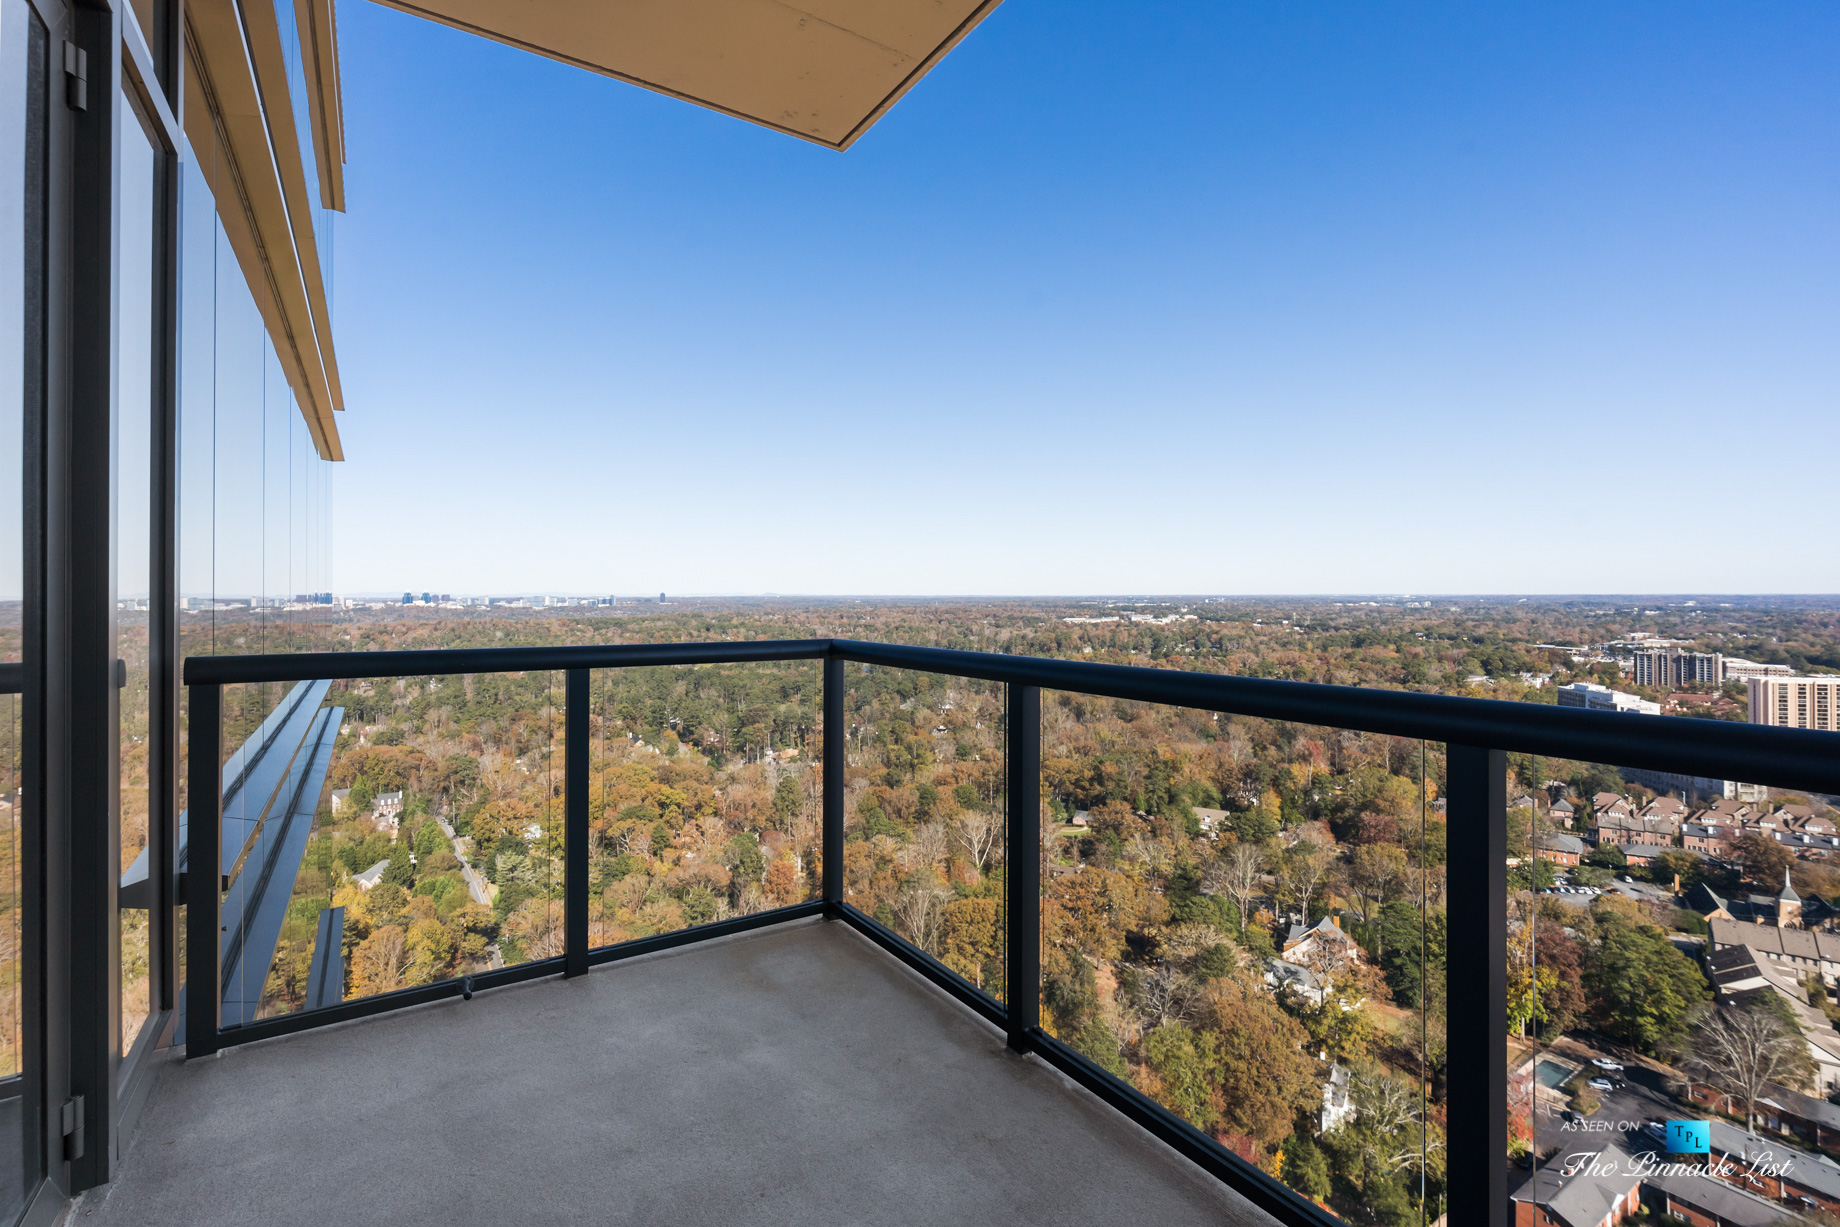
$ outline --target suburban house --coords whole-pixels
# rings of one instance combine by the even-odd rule
[[[1281,960],[1305,966],[1335,965],[1345,961],[1362,962],[1361,952],[1354,939],[1341,929],[1335,916],[1327,916],[1312,926],[1291,924],[1280,955]]]
[[[1593,832],[1597,844],[1636,844],[1661,848],[1672,846],[1680,825],[1668,818],[1647,818],[1634,815],[1614,814],[1599,816]]]
[[[1563,865],[1574,866],[1580,864],[1585,851],[1584,841],[1575,836],[1559,833],[1540,836],[1536,853],[1537,858]]]
[[[1720,1000],[1743,999],[1761,992],[1774,992],[1784,1001],[1801,1026],[1809,1056],[1816,1067],[1816,1085],[1824,1095],[1840,1089],[1840,1033],[1836,1033],[1818,1004],[1811,1001],[1803,980],[1811,972],[1819,972],[1818,964],[1800,959],[1789,959],[1743,944],[1721,944],[1719,936],[1732,937],[1730,930],[1738,927],[1778,937],[1799,948],[1825,936],[1831,944],[1833,935],[1720,920],[1713,922],[1714,937],[1705,956],[1707,973]]]
[[[375,798],[373,812],[377,827],[381,830],[387,830],[393,835],[400,829],[400,818],[403,807],[403,793],[399,791],[380,793]]]
[[[1826,859],[1840,851],[1840,838],[1833,835],[1794,830],[1780,830],[1773,833],[1776,842],[1801,859]]]
[[[353,876],[353,881],[362,891],[367,891],[375,887],[381,880],[390,862],[386,859],[376,863],[364,871]]]
[[[1648,1173],[1643,1182],[1647,1203],[1653,1211],[1669,1215],[1694,1227],[1778,1227],[1793,1220],[1785,1206],[1726,1181],[1713,1178],[1698,1171],[1678,1171],[1662,1168]]]
[[[1792,1150],[1782,1141],[1760,1137],[1719,1119],[1710,1120],[1710,1157],[1726,1159],[1725,1164],[1707,1167],[1716,1177],[1768,1198],[1811,1209],[1818,1207],[1830,1213],[1840,1212],[1840,1166],[1825,1156],[1810,1158]]]
[[[1669,850],[1668,845],[1638,843],[1617,844],[1629,865],[1637,867],[1648,867],[1659,853]]]
[[[1840,1150],[1840,1106],[1776,1084],[1768,1084],[1765,1096],[1752,1105],[1758,1127],[1792,1136],[1805,1146],[1821,1150]],[[1736,1116],[1744,1114],[1744,1107],[1720,1092],[1704,1084],[1694,1084],[1690,1090],[1695,1103]]]
[[[1715,857],[1723,857],[1729,854],[1732,840],[1735,836],[1735,831],[1731,826],[1703,824],[1688,822],[1681,826],[1682,845],[1687,849]]]
[[[1750,804],[1736,798],[1723,798],[1711,803],[1706,812],[1706,821],[1710,822],[1715,819],[1722,824],[1731,825],[1741,824],[1755,813]]]
[[[1350,1091],[1351,1071],[1347,1066],[1336,1063],[1331,1066],[1330,1074],[1322,1089],[1322,1106],[1319,1118],[1319,1132],[1325,1133],[1353,1119],[1356,1111],[1351,1099]]]
[[[1547,812],[1554,822],[1569,829],[1573,826],[1577,811],[1575,807],[1567,800],[1562,798],[1554,803]]]
[[[1667,1214],[1694,1227],[1776,1227],[1794,1219],[1794,1209],[1812,1209],[1821,1204],[1816,1197],[1804,1202],[1797,1181],[1760,1180],[1755,1186],[1735,1183],[1679,1163],[1655,1164],[1647,1153],[1638,1159],[1613,1142],[1596,1153],[1563,1149],[1512,1194],[1515,1227],[1614,1227],[1635,1217],[1646,1201],[1649,1213]],[[1714,1121],[1714,1133],[1723,1128],[1739,1139],[1748,1135]],[[1817,1185],[1826,1183],[1824,1172],[1809,1177]],[[1766,1140],[1750,1137],[1753,1146],[1769,1147]],[[1793,1165],[1797,1176],[1804,1163]]]
[[[1594,795],[1591,805],[1592,814],[1600,820],[1606,817],[1634,817],[1636,812],[1633,803],[1626,797],[1615,793],[1601,792]]]
[[[1330,988],[1330,983],[1307,967],[1273,956],[1266,959],[1264,981],[1275,994],[1282,994],[1287,990],[1313,1005],[1320,1006],[1325,1002]]]
[[[1629,1153],[1613,1142],[1594,1154],[1561,1152],[1543,1168],[1538,1169],[1512,1194],[1515,1227],[1612,1227],[1633,1217],[1641,1206],[1642,1178],[1635,1173],[1639,1170]]]
[[[1224,829],[1229,815],[1228,811],[1221,809],[1201,807],[1192,807],[1203,833],[1214,834]]]

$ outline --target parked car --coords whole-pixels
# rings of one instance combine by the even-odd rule
[[[1600,1057],[1591,1059],[1591,1064],[1601,1069],[1608,1071],[1621,1072],[1626,1067],[1610,1058]]]
[[[1603,1091],[1615,1090],[1615,1085],[1607,1078],[1601,1077],[1597,1077],[1589,1080],[1587,1084],[1592,1089]]]
[[[1658,1140],[1664,1139],[1666,1132],[1665,1127],[1662,1123],[1655,1121],[1649,1121],[1642,1130]]]

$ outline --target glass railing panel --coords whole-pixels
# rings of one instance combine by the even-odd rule
[[[313,682],[224,687],[223,914],[223,1024],[228,1027],[562,954],[563,950],[564,683],[561,672],[540,672]]]
[[[1042,701],[1042,791],[1051,819],[1042,903],[1042,1013],[1047,1031],[1309,1200],[1352,1223],[1423,1224],[1442,1214],[1444,826],[1435,806],[1444,769],[1438,748],[1412,741],[1061,692],[1045,692]]]
[[[21,798],[20,790],[23,766],[23,694],[0,692],[0,1080],[18,1078],[23,1072],[23,1003],[22,962],[24,933]]]
[[[1001,684],[923,671],[853,663],[846,665],[843,900],[935,958],[974,987],[998,1001],[1005,1000],[1007,910],[1005,896],[1007,854],[1006,689]]]
[[[822,837],[821,665],[817,660],[595,670],[591,677],[589,945],[603,947],[805,902],[820,897]]]
[[[1832,1223],[1840,1212],[1840,1006],[1840,829],[1840,803],[1832,796],[1770,785],[1593,763],[1509,756],[1509,1063],[1511,1222],[1590,1196],[1644,1209],[1653,1222]]]

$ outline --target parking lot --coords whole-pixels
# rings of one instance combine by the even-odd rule
[[[1656,1148],[1658,1139],[1642,1132],[1647,1123],[1680,1116],[1682,1109],[1663,1090],[1664,1074],[1633,1064],[1618,1073],[1605,1075],[1621,1081],[1622,1086],[1598,1092],[1602,1106],[1587,1119],[1541,1105],[1536,1122],[1536,1136],[1540,1152],[1556,1151],[1563,1154],[1600,1149],[1606,1142],[1614,1140],[1633,1153]],[[1593,1077],[1602,1072],[1592,1069]]]
[[[1588,907],[1593,900],[1607,893],[1615,893],[1640,902],[1659,902],[1673,904],[1674,896],[1668,889],[1644,882],[1624,881],[1620,875],[1603,888],[1576,886],[1568,875],[1560,874],[1554,887],[1540,892],[1542,896],[1550,896],[1567,905],[1582,908]]]

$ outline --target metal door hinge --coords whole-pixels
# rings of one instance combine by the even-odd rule
[[[64,1157],[67,1162],[83,1159],[85,1151],[85,1123],[84,1096],[78,1095],[65,1102],[62,1107],[62,1133],[64,1141]]]
[[[63,43],[64,65],[67,88],[67,104],[72,110],[87,111],[87,52],[69,41]]]

